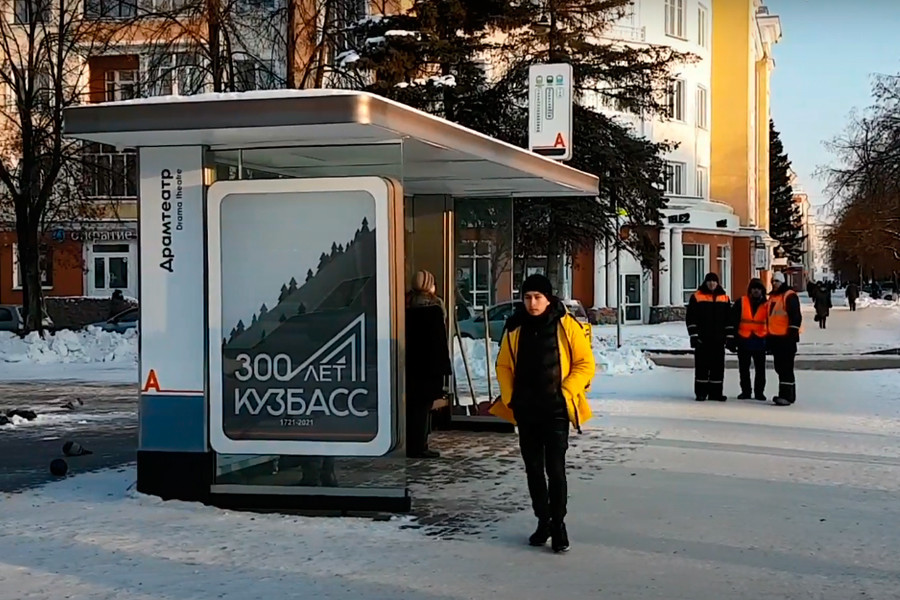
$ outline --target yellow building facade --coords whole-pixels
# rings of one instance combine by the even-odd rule
[[[769,135],[771,74],[774,68],[773,47],[782,37],[780,18],[770,13],[760,0],[713,0],[711,121],[710,195],[713,200],[729,205],[740,218],[741,233],[734,241],[732,286],[736,293],[740,293],[753,276],[767,280],[771,264],[774,241],[769,234]]]

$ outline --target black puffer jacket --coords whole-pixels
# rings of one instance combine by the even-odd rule
[[[530,315],[522,305],[514,315],[507,320],[506,328],[511,331],[519,328],[520,332],[517,350],[514,389],[511,405],[517,421],[530,421],[557,418],[567,419],[567,410],[561,388],[562,378],[559,351],[559,333],[560,321],[566,314],[566,310],[561,301],[554,299],[545,314],[535,317]]]
[[[726,336],[733,335],[733,326],[731,320],[731,307],[730,300],[724,289],[718,283],[716,289],[712,292],[708,291],[705,285],[701,286],[692,296],[688,304],[686,315],[686,321],[688,332],[692,339],[692,343],[696,339],[705,344],[725,345]]]

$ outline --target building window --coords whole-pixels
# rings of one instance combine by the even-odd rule
[[[273,89],[276,88],[274,74],[274,63],[271,61],[261,61],[255,59],[245,58],[234,60],[234,91],[238,92]]]
[[[709,112],[708,107],[708,90],[704,87],[698,85],[696,98],[697,108],[696,122],[698,127],[702,129],[708,129],[709,125],[708,116]]]
[[[50,8],[50,4],[49,0],[14,0],[14,23],[20,25],[26,25],[38,22],[45,22],[49,20]]]
[[[681,121],[685,121],[685,81],[677,79],[671,82],[668,92],[667,105],[667,109],[669,118],[674,120]]]
[[[44,289],[52,289],[53,285],[52,252],[51,248],[47,246],[42,246],[40,250],[40,268],[41,284]],[[23,271],[20,267],[19,263],[18,244],[12,243],[12,280],[14,285],[14,289],[19,290],[23,289]]]
[[[124,19],[136,17],[137,8],[137,4],[136,0],[85,0],[85,17],[89,19]]]
[[[683,39],[685,39],[686,20],[685,7],[685,0],[665,0],[665,29],[666,35]]]
[[[698,45],[704,48],[709,48],[709,26],[708,9],[701,4],[698,9]]]
[[[107,102],[125,100],[130,100],[138,97],[138,72],[134,70],[110,70],[105,72],[105,99]]]
[[[458,277],[457,286],[464,299],[474,309],[479,310],[484,307],[492,305],[492,267],[493,245],[490,241],[463,241],[461,245],[461,252],[458,257],[458,265],[457,269]]]
[[[205,77],[199,54],[192,52],[179,52],[170,54],[161,54],[150,57],[147,64],[148,86],[151,95],[190,95],[202,93],[205,87]]]
[[[708,169],[705,167],[698,167],[696,174],[696,196],[704,200],[707,198],[708,190]]]
[[[733,290],[730,290],[731,279],[730,258],[730,247],[726,245],[721,245],[717,247],[717,267],[720,279],[720,283],[726,291],[731,291],[734,296]]]
[[[685,304],[687,304],[695,291],[700,287],[704,280],[707,269],[708,246],[699,244],[683,244],[683,291]]]
[[[132,149],[117,151],[115,147],[94,143],[86,145],[83,152],[83,161],[85,172],[85,193],[88,198],[98,200],[123,199],[135,199],[137,195],[138,168],[136,151]]]
[[[672,196],[683,196],[685,187],[684,183],[686,166],[684,163],[672,162],[666,162],[666,194]]]

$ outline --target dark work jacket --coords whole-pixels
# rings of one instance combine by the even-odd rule
[[[511,330],[520,329],[516,361],[515,376],[511,406],[517,422],[530,422],[557,419],[568,419],[566,405],[561,386],[562,381],[559,351],[559,335],[560,321],[567,312],[560,301],[554,300],[543,315],[534,317],[527,313],[524,306],[520,306],[515,314],[507,320],[506,329]]]
[[[443,394],[444,377],[451,374],[451,366],[447,334],[444,322],[443,309],[439,305],[408,307],[406,313],[406,393],[409,401],[431,403]]]
[[[713,345],[724,345],[727,337],[733,335],[733,328],[731,320],[731,306],[728,296],[723,288],[719,286],[711,293],[707,291],[704,284],[692,296],[688,304],[686,315],[686,323],[690,337],[698,336],[702,343]]]
[[[738,334],[742,317],[743,301],[748,299],[751,303],[751,307],[754,313],[761,306],[765,305],[767,301],[765,294],[758,299],[754,299],[748,292],[748,295],[738,299],[733,303],[731,313],[731,325],[737,344],[744,349],[750,351],[762,351],[766,349],[766,344],[765,337],[761,338],[753,335],[749,338],[743,338]],[[763,314],[766,314],[765,308]]]

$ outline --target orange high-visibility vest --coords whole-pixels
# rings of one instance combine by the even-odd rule
[[[784,336],[788,335],[790,328],[789,316],[786,307],[786,302],[789,297],[797,294],[792,290],[788,290],[783,294],[779,294],[770,296],[768,317],[768,333],[775,336]]]
[[[759,338],[763,338],[768,334],[767,319],[767,306],[763,301],[753,314],[750,297],[743,297],[742,301],[741,318],[738,330],[738,335],[743,338],[747,339],[754,335]]]

